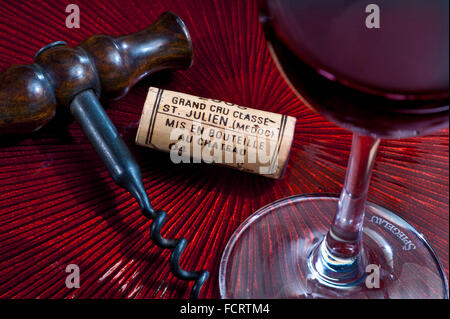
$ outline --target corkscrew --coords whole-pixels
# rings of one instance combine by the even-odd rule
[[[193,56],[192,42],[183,21],[174,13],[166,12],[152,25],[146,29],[136,33],[119,37],[96,35],[89,37],[78,46],[73,48],[60,41],[48,45],[39,50],[34,57],[35,63],[28,65],[14,65],[0,75],[0,134],[23,134],[38,130],[54,117],[57,107],[68,108],[81,127],[116,183],[131,193],[138,203],[144,216],[153,220],[150,232],[151,238],[158,247],[172,250],[169,263],[171,271],[177,278],[188,281],[195,281],[190,298],[197,298],[203,284],[209,276],[208,271],[188,271],[181,269],[179,261],[187,245],[186,239],[167,239],[162,237],[161,231],[166,219],[166,213],[162,211],[155,211],[151,205],[143,184],[140,169],[116,129],[99,102],[100,95],[110,99],[117,99],[125,95],[132,86],[145,76],[159,70],[168,69],[187,68],[191,65]]]

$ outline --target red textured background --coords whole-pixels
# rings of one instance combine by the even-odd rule
[[[74,46],[93,33],[118,35],[137,31],[150,25],[164,11],[173,10],[185,21],[194,43],[195,62],[191,69],[170,74],[156,74],[138,84],[125,98],[107,105],[107,112],[141,165],[145,184],[154,207],[167,210],[170,218],[162,232],[166,237],[183,236],[189,240],[188,248],[182,258],[182,266],[187,269],[207,268],[212,274],[201,292],[201,297],[218,297],[218,272],[221,255],[231,234],[250,213],[272,201],[289,195],[311,192],[339,192],[343,181],[351,138],[349,132],[340,129],[305,107],[295,96],[281,77],[269,55],[258,20],[255,2],[238,0],[178,0],[76,1],[81,10],[81,29],[65,28],[65,7],[75,1],[14,1],[0,0],[0,70],[14,63],[31,63],[33,54],[45,44],[61,39]],[[176,298],[187,297],[192,284],[177,280],[170,274],[168,264],[169,253],[154,246],[149,237],[149,221],[142,217],[134,200],[114,184],[76,123],[58,125],[54,122],[39,133],[20,141],[0,138],[0,298]],[[284,180],[276,181],[223,168],[199,164],[176,165],[171,163],[168,155],[133,145],[135,130],[149,85],[228,101],[239,104],[293,115],[298,119],[290,162]],[[423,232],[437,252],[448,276],[449,222],[449,137],[447,129],[430,136],[412,139],[383,141],[378,155],[370,191],[370,200],[399,214]],[[71,263],[79,264],[81,271],[81,288],[72,290],[65,288],[65,266]]]

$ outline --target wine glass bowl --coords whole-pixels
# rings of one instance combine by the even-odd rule
[[[338,0],[333,2],[308,0],[294,1],[273,0],[260,2],[260,17],[272,55],[284,77],[293,89],[308,106],[340,126],[365,135],[375,135],[382,138],[402,138],[428,134],[448,126],[449,120],[449,41],[448,1],[440,0],[429,2],[421,0],[380,0],[381,29],[370,29],[365,26],[365,10],[366,2]]]

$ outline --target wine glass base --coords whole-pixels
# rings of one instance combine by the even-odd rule
[[[277,201],[262,208],[249,217],[233,234],[224,252],[221,262],[219,276],[220,293],[222,298],[359,298],[382,299],[417,298],[448,298],[448,284],[438,257],[421,233],[403,219],[384,208],[371,203],[366,203],[364,226],[362,235],[365,273],[361,279],[352,284],[341,287],[329,285],[320,278],[311,266],[311,256],[326,234],[337,210],[339,198],[328,194],[311,194],[294,196]]]

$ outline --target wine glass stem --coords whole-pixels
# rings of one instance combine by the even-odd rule
[[[365,275],[365,259],[363,254],[361,238],[365,208],[365,204],[369,187],[371,174],[379,143],[379,139],[354,133],[351,151],[343,189],[340,198],[337,211],[331,226],[324,240],[315,248],[310,257],[308,264],[314,277],[327,285],[338,287],[346,287],[357,285]]]
[[[340,197],[338,209],[326,238],[327,247],[330,253],[336,257],[342,259],[353,258],[361,252],[361,236],[364,217],[364,211],[372,170],[380,140],[369,136],[365,136],[354,133],[353,138],[351,151],[343,189]]]
[[[327,247],[330,253],[338,258],[353,258],[361,252],[361,235],[364,217],[364,209],[370,182],[370,178],[378,147],[380,139],[354,133],[348,166],[343,189],[339,201],[338,210],[326,238]]]

